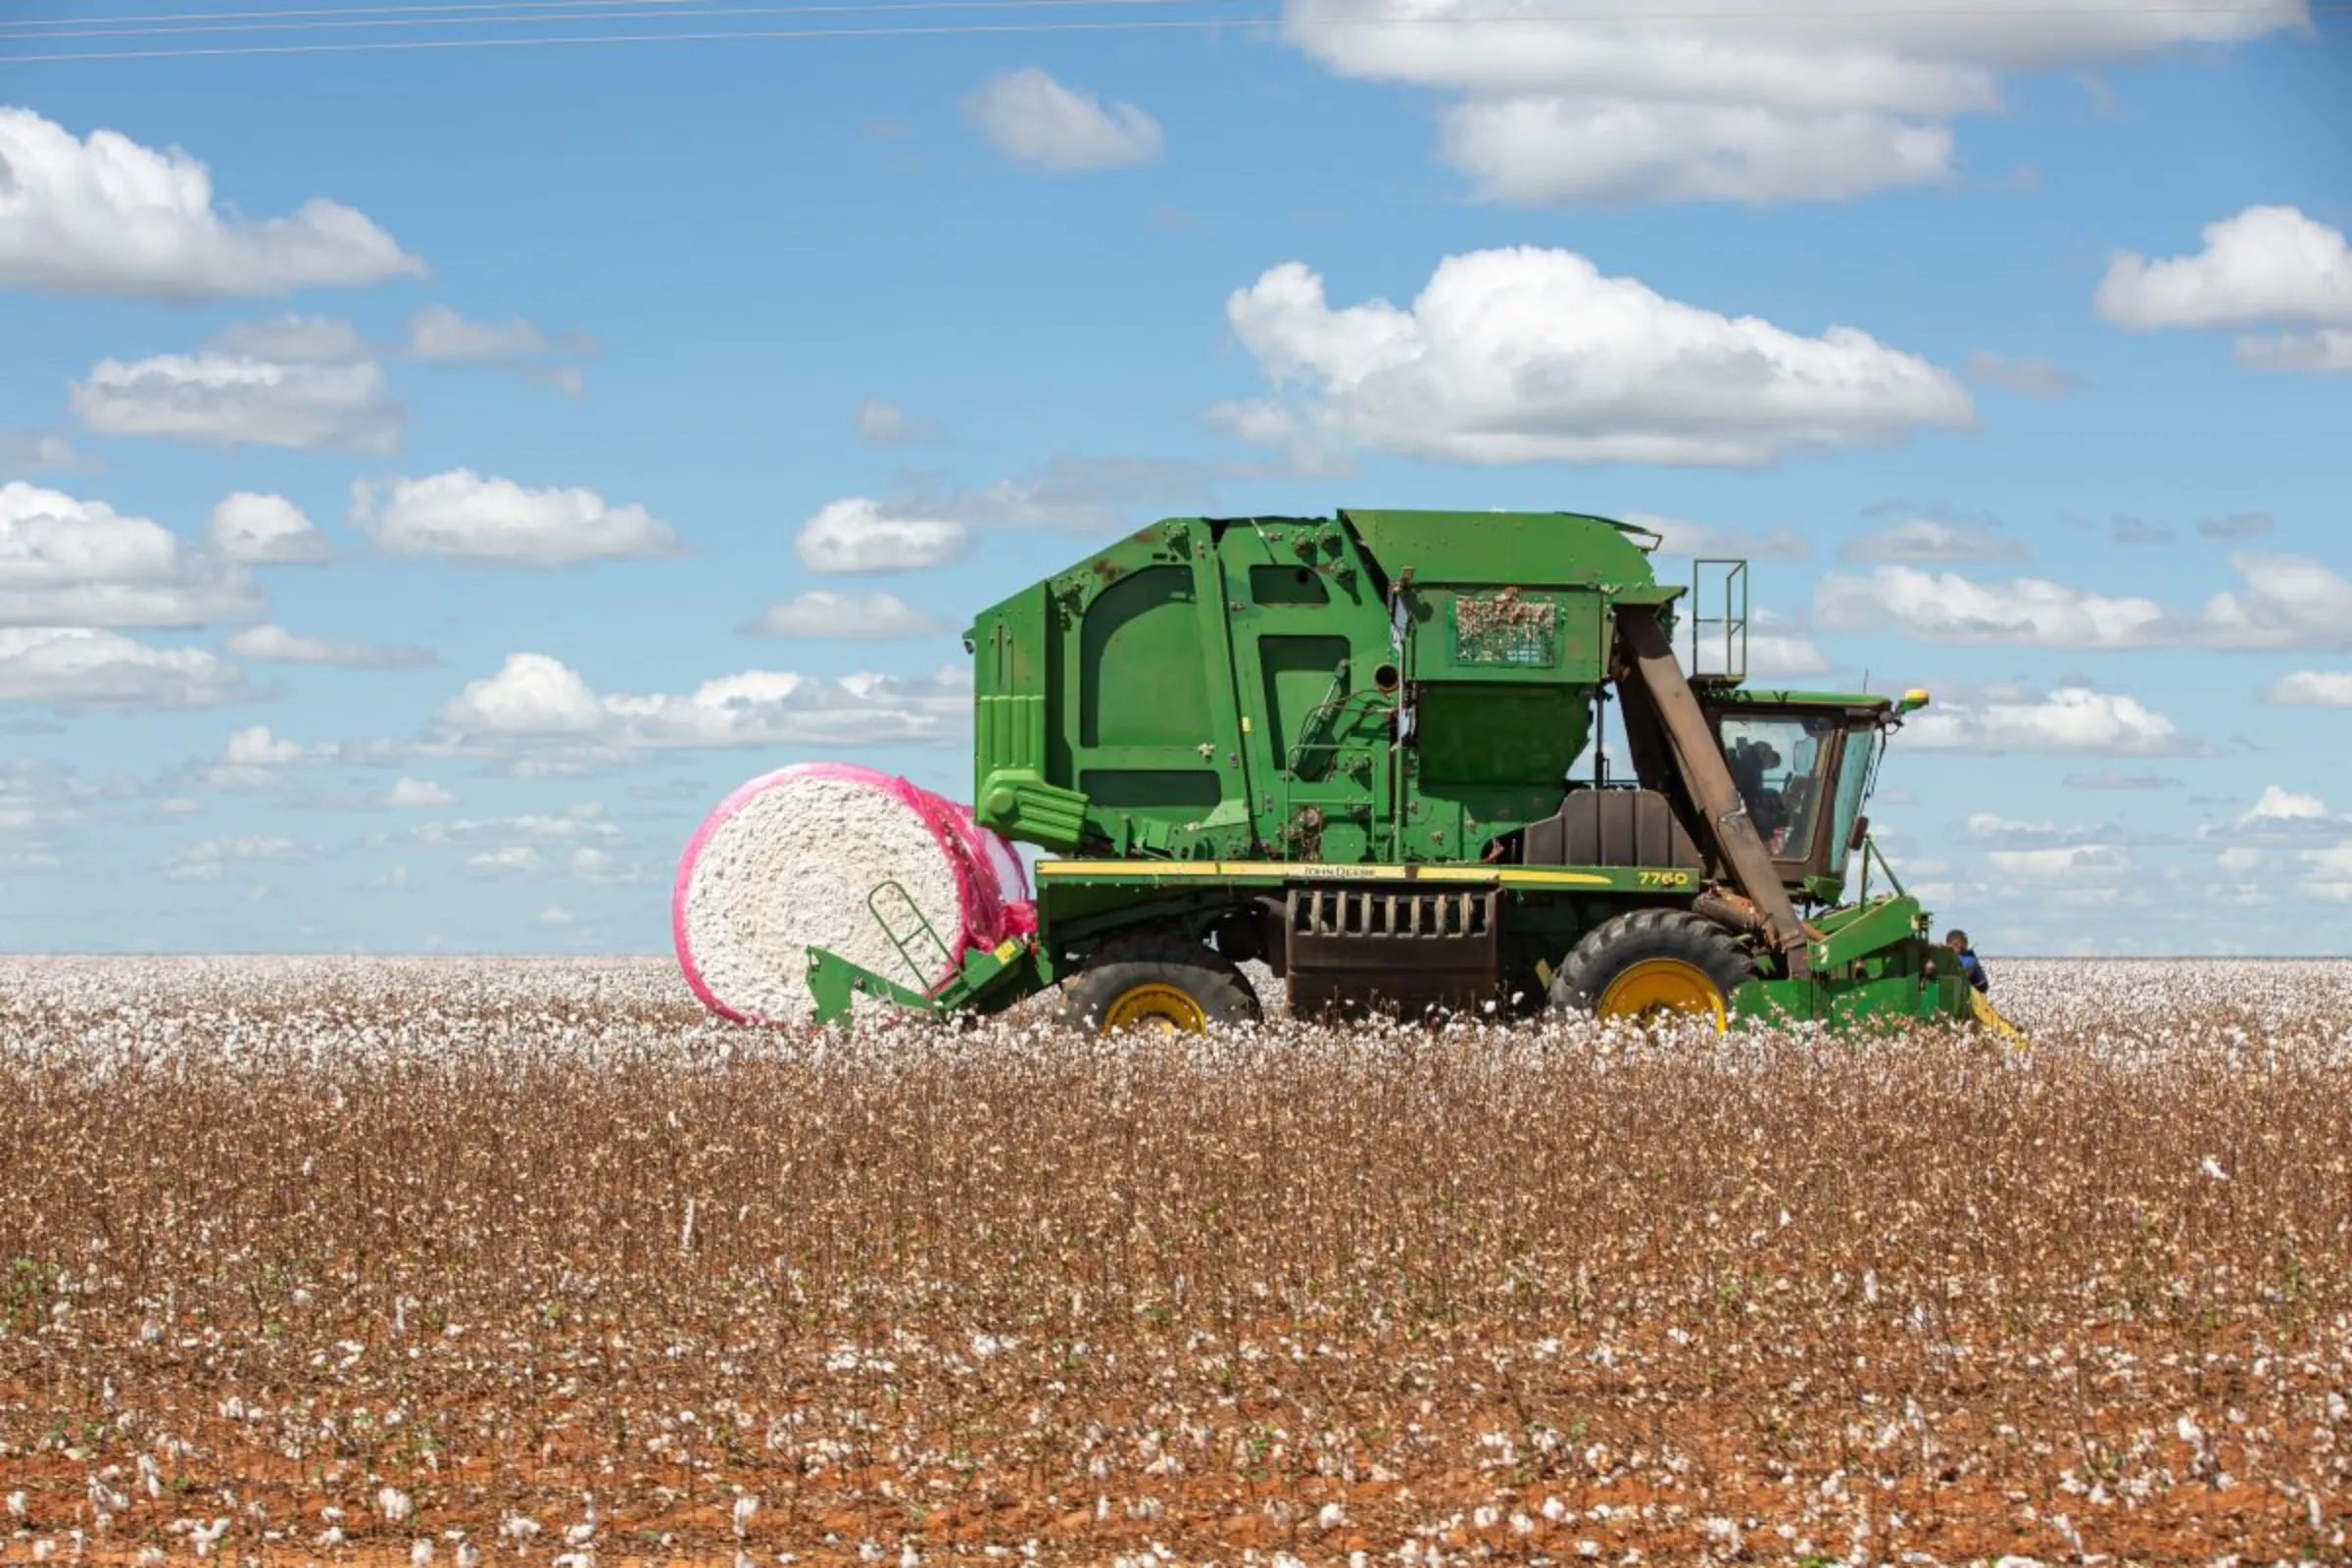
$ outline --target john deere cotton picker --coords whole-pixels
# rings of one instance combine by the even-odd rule
[[[680,866],[674,909],[680,956],[705,1001],[740,1018],[831,1022],[879,1004],[922,1012],[991,1012],[1054,987],[1079,1027],[1191,1029],[1261,1015],[1242,963],[1257,958],[1286,980],[1292,1011],[1687,1013],[1857,1021],[1940,1016],[2009,1027],[1979,999],[1872,844],[1864,808],[1886,741],[1929,697],[1756,690],[1745,683],[1746,564],[1698,562],[1716,614],[1652,573],[1657,535],[1620,521],[1570,514],[1343,511],[1333,517],[1176,518],[1155,523],[979,612],[964,641],[973,659],[973,805],[966,810],[905,783],[868,775],[922,819],[906,868],[832,817],[765,859],[721,818],[760,791],[750,785],[710,819]],[[1029,889],[1006,841],[1045,851]],[[776,982],[764,1007],[737,1000],[757,977]],[[1624,756],[1599,744],[1613,704]]]

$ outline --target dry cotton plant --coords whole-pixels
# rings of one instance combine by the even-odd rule
[[[7,1561],[625,1563],[1749,1561],[2342,1559],[2352,1446],[2352,964],[2003,963],[2003,1004],[2041,1035],[2029,1056],[1943,1028],[1846,1040],[1804,1031],[1643,1035],[1623,1027],[1260,1032],[1135,1046],[1073,1040],[1023,1020],[831,1037],[742,1030],[704,1018],[664,964],[231,961],[0,965],[0,1454]]]

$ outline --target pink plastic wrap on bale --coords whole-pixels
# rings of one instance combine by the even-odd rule
[[[929,802],[948,812],[952,826],[964,840],[966,852],[988,890],[990,905],[986,939],[973,945],[992,947],[1009,937],[1023,937],[1034,934],[1037,928],[1033,897],[1025,871],[1013,848],[1000,835],[979,825],[971,808],[924,791]]]
[[[969,808],[899,777],[855,763],[810,762],[789,765],[749,781],[728,795],[703,821],[682,855],[672,890],[673,944],[685,979],[698,1000],[715,1013],[740,1023],[767,1025],[797,1021],[765,1017],[733,1006],[714,993],[694,951],[689,922],[689,902],[699,861],[708,844],[729,817],[761,795],[795,779],[821,778],[866,785],[909,808],[929,831],[945,858],[956,887],[960,921],[950,950],[956,957],[933,976],[926,989],[935,990],[954,976],[966,950],[995,947],[1010,936],[1028,935],[1036,929],[1034,903],[1017,858],[1001,837],[978,825]]]

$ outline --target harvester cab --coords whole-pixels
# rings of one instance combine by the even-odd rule
[[[1847,889],[1853,858],[1863,847],[1869,823],[1864,811],[1889,731],[1927,699],[1924,692],[1909,693],[1903,704],[1865,695],[1727,690],[1702,699],[1729,768],[1785,887],[1813,905],[1836,904]]]
[[[1084,1026],[1197,1028],[1261,1011],[1243,965],[1256,959],[1285,981],[1294,1011],[1563,1008],[1603,1014],[1768,1014],[1826,1020],[1972,1015],[1972,990],[1928,938],[1928,913],[1895,883],[1875,897],[1864,808],[1887,732],[1926,698],[1759,690],[1746,683],[1746,564],[1699,562],[1690,590],[1655,576],[1653,532],[1577,514],[1346,511],[1334,515],[1163,518],[978,612],[965,638],[975,665],[972,805],[961,842],[1027,843],[1043,853],[1014,936],[980,918],[952,971],[887,976],[843,957],[858,906],[843,900],[844,942],[810,944],[807,987],[820,1018],[845,1016],[857,993],[926,1010],[993,1010],[1053,987]],[[1631,767],[1611,774],[1610,708]],[[1858,856],[1863,895],[1844,900]]]

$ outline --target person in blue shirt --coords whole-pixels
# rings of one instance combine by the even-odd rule
[[[1965,930],[1953,929],[1946,932],[1945,944],[1957,956],[1957,961],[1972,987],[1979,992],[1989,994],[1989,984],[1984,968],[1971,948]]]

